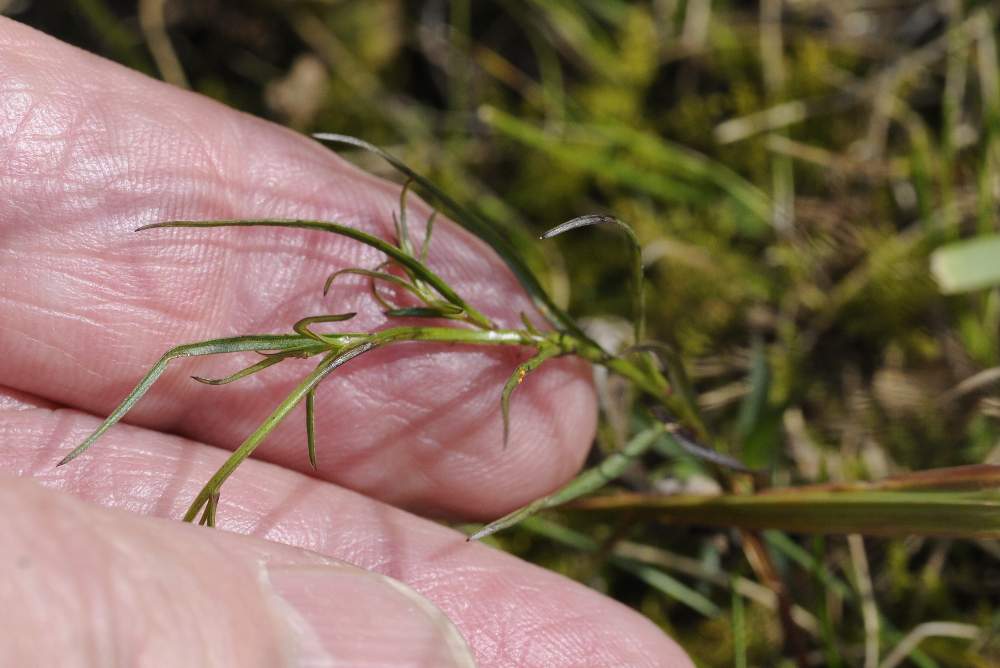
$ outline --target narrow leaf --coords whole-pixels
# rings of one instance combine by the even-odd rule
[[[419,257],[420,261],[426,263],[428,255],[431,238],[438,212],[435,209],[428,218],[426,225],[424,238],[421,247]]]
[[[530,319],[526,313],[520,312],[520,317],[521,321],[525,328],[530,334],[534,335],[538,335],[541,333],[538,329]]]
[[[854,533],[891,536],[918,535],[991,538],[1000,537],[1000,466],[978,465],[922,472],[871,483],[820,485],[770,490],[752,495],[725,494],[712,496],[632,494],[622,494],[578,500],[572,507],[589,511],[629,511],[668,522],[809,533]]]
[[[251,335],[237,337],[211,340],[178,346],[166,352],[139,382],[136,386],[95,431],[56,465],[61,466],[73,460],[81,454],[112,426],[122,419],[163,373],[171,360],[184,357],[259,350],[266,351],[299,348],[305,343],[301,337],[285,335]]]
[[[413,255],[413,250],[410,243],[409,232],[407,221],[406,206],[406,199],[413,180],[411,177],[405,181],[400,193],[399,215],[393,217],[396,228],[399,249],[408,254]]]
[[[541,236],[543,240],[552,238],[568,231],[588,226],[603,224],[611,224],[623,231],[629,244],[632,256],[631,262],[632,266],[632,291],[635,343],[643,340],[645,329],[645,307],[643,295],[643,272],[641,244],[631,227],[614,217],[602,215],[584,215],[570,220],[550,229]]]
[[[283,361],[293,355],[279,354],[271,354],[254,364],[223,378],[213,379],[197,376],[191,376],[192,379],[203,384],[214,385],[224,385],[244,378]]]
[[[672,408],[677,410],[682,420],[696,431],[699,437],[707,440],[709,436],[708,430],[701,415],[697,395],[685,369],[682,358],[673,347],[661,342],[654,341],[640,343],[623,350],[622,356],[639,352],[646,352],[654,354],[660,362],[662,368],[666,371],[671,386],[680,400],[672,402]],[[658,415],[659,419],[666,421],[669,417],[665,415]]]
[[[463,311],[444,307],[401,307],[399,308],[392,308],[384,311],[385,315],[391,317],[411,317],[434,318],[454,318],[463,314]]]
[[[750,389],[741,403],[736,426],[736,435],[740,442],[742,458],[751,468],[771,470],[776,463],[780,439],[773,436],[776,418],[773,410],[768,410],[768,397],[771,385],[771,374],[765,345],[759,337],[754,338],[751,356],[751,366],[747,382]]]
[[[354,312],[347,313],[306,317],[296,322],[293,326],[293,330],[302,336],[311,338],[321,343],[329,343],[323,336],[312,331],[308,326],[312,324],[347,321],[358,315]]]
[[[310,390],[306,396],[306,414],[307,442],[308,456],[311,467],[315,470],[317,469],[317,464],[315,440],[315,390]]]
[[[365,341],[340,350],[334,350],[327,354],[310,374],[306,376],[258,427],[254,432],[243,441],[202,488],[189,507],[183,518],[185,522],[193,522],[206,504],[211,502],[212,496],[218,493],[222,485],[243,461],[250,456],[253,452],[283,419],[332,371],[358,356],[376,347],[372,341]]]
[[[415,276],[428,284],[447,301],[465,309],[473,322],[482,327],[491,328],[492,324],[487,318],[470,306],[443,280],[417,259],[382,239],[357,229],[331,222],[306,220],[283,220],[253,219],[249,220],[181,221],[174,221],[151,224],[138,228],[138,231],[161,228],[202,228],[225,227],[288,227],[329,232],[350,238],[377,249],[413,272]]]
[[[664,595],[685,605],[708,617],[713,617],[719,613],[718,607],[708,598],[655,566],[613,554],[609,558],[610,563],[615,567],[630,573],[642,580],[651,587]],[[527,520],[523,526],[531,532],[563,545],[586,552],[595,553],[601,548],[600,544],[592,538],[570,528],[538,517],[534,517]]]
[[[620,451],[612,454],[599,464],[581,473],[571,481],[555,492],[532,502],[487,525],[470,536],[468,540],[478,540],[515,525],[541,510],[567,503],[599,489],[622,474],[635,459],[645,453],[666,432],[662,425],[657,424],[633,437]]]
[[[734,586],[731,593],[731,631],[733,639],[733,654],[734,668],[746,668],[748,664],[747,657],[747,648],[746,625],[743,598]]]
[[[505,383],[501,395],[501,410],[503,425],[503,447],[506,448],[509,440],[509,406],[512,393],[524,380],[528,374],[535,370],[547,360],[559,355],[561,352],[559,348],[554,346],[546,346],[539,349],[537,354],[519,365]]]
[[[665,419],[665,424],[674,444],[687,454],[699,460],[704,461],[729,470],[750,474],[761,474],[762,472],[749,467],[739,460],[735,458],[708,447],[696,443],[686,436],[683,429],[678,427],[675,422]],[[653,406],[652,411],[663,419],[658,407]]]
[[[400,277],[386,272],[356,268],[346,268],[334,272],[325,280],[323,291],[323,295],[326,296],[335,279],[343,275],[360,275],[375,280],[380,280],[402,288],[407,290],[421,298],[425,297],[411,283]]]
[[[332,133],[317,133],[312,136],[321,141],[352,146],[375,154],[403,174],[425,189],[452,214],[455,221],[488,243],[502,258],[538,307],[551,322],[561,324],[577,337],[599,348],[597,344],[583,332],[571,317],[555,304],[517,252],[495,227],[477,214],[459,204],[430,181],[413,170],[395,156],[372,144],[350,136]]]
[[[713,618],[721,612],[718,606],[702,594],[682,583],[672,576],[655,567],[625,559],[617,558],[612,561],[617,567],[630,573],[641,580],[654,589],[702,614],[706,617]]]
[[[272,351],[254,350],[253,352],[265,357],[271,357],[278,356],[284,358],[297,358],[306,359],[318,353],[328,349],[328,345],[320,343],[310,340],[310,342],[301,346],[285,351]]]

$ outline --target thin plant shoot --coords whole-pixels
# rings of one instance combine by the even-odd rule
[[[534,278],[524,279],[526,267],[512,259],[509,249],[499,249],[532,294],[554,329],[540,329],[523,313],[521,329],[500,328],[425,264],[437,211],[427,220],[425,236],[418,247],[411,239],[407,216],[407,197],[414,182],[421,184],[436,199],[444,202],[454,216],[474,229],[481,225],[468,225],[469,214],[410,169],[379,149],[350,138],[324,136],[377,152],[408,176],[401,191],[398,215],[394,215],[395,237],[393,243],[354,228],[330,221],[266,219],[162,222],[140,227],[139,232],[168,228],[275,227],[320,231],[344,236],[380,251],[387,258],[375,268],[347,268],[331,273],[322,287],[324,295],[340,276],[359,275],[369,279],[370,294],[389,319],[428,319],[427,325],[400,324],[375,331],[328,333],[313,328],[324,323],[350,321],[356,314],[348,312],[306,316],[293,324],[291,333],[249,335],[184,344],[168,350],[100,426],[57,464],[61,466],[83,454],[98,438],[127,414],[176,358],[253,351],[263,355],[263,359],[224,378],[192,377],[197,382],[216,386],[236,382],[288,360],[318,358],[317,364],[227,459],[196,496],[184,516],[185,521],[215,526],[222,485],[235,470],[301,402],[305,402],[307,455],[311,466],[316,467],[315,390],[335,369],[377,348],[416,342],[431,342],[491,346],[516,346],[531,350],[533,354],[515,369],[501,390],[500,401],[503,426],[502,448],[509,438],[510,402],[513,393],[529,375],[549,360],[564,355],[576,355],[631,378],[636,385],[665,401],[665,409],[674,404],[667,381],[652,365],[609,354],[584,334],[565,314],[555,309]],[[635,246],[635,237],[627,227],[607,216],[588,216],[570,221],[548,232],[543,239],[584,225],[611,222],[623,227]],[[636,293],[637,337],[642,329],[641,266],[633,274]],[[386,295],[385,287],[397,288],[412,298],[417,304],[399,305]],[[496,233],[486,236],[488,241],[499,243]],[[587,489],[594,487],[592,474]]]

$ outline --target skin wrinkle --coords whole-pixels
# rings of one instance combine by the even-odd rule
[[[263,535],[278,536],[289,543],[339,557],[402,579],[429,597],[457,622],[476,648],[478,658],[484,666],[510,665],[510,658],[520,656],[518,647],[533,640],[545,624],[556,624],[570,611],[577,622],[572,632],[550,640],[561,648],[562,664],[539,662],[526,665],[580,665],[581,656],[572,649],[592,635],[595,643],[607,645],[618,665],[661,665],[621,646],[629,646],[631,636],[609,625],[609,611],[618,605],[574,585],[572,600],[549,601],[538,592],[548,590],[548,582],[560,578],[478,545],[468,545],[451,531],[382,506],[376,506],[350,492],[314,489],[304,507]],[[115,469],[133,469],[142,462],[160,474],[160,491],[176,482],[175,464],[191,456],[219,461],[220,452],[195,453],[195,444],[169,436],[149,435],[158,457],[150,462],[148,452],[133,453],[133,445],[144,430],[128,426],[101,452],[102,472],[91,470],[73,480],[65,480],[65,468],[45,471],[43,481],[79,491],[96,500],[104,500],[117,489],[128,492],[116,501],[143,513],[156,505],[156,476],[144,478],[138,486],[112,476]],[[252,462],[236,476],[223,496],[222,518],[226,527],[260,534],[261,509],[273,507],[275,500],[288,496],[287,486],[264,474],[276,474],[289,483],[296,475],[259,462]],[[188,472],[174,493],[179,496],[167,511],[175,515],[205,473]],[[86,432],[86,424],[76,424],[72,436]],[[332,492],[338,497],[333,503],[319,501]],[[207,472],[215,463],[207,461],[197,467]],[[94,419],[77,414],[77,421],[93,423]],[[320,485],[316,482],[298,478],[302,484]],[[488,641],[491,636],[501,641],[500,646]],[[592,619],[593,627],[578,621]],[[337,509],[333,518],[325,508]]]
[[[452,431],[443,431],[436,443],[428,443],[426,439],[414,441],[401,438],[399,433],[382,431],[390,426],[382,422],[377,440],[383,455],[397,461],[402,456],[406,460],[420,462],[418,470],[428,472],[427,479],[433,479],[443,492],[447,487],[446,481],[432,478],[433,468],[424,464],[441,455],[444,449],[449,456],[456,452],[462,452],[461,439],[476,442],[479,432],[492,432],[492,425],[473,429],[464,424]],[[354,453],[350,458],[337,458],[333,466],[353,479],[372,478],[371,486],[395,485],[397,497],[405,500],[413,478],[408,479],[401,485],[392,473],[383,471],[376,465],[368,451],[352,447],[340,449]],[[436,419],[437,414],[448,415],[459,409],[475,414],[476,408],[463,400],[466,395],[471,394],[477,403],[490,391],[485,388],[478,388],[473,390],[455,394],[459,398],[444,404],[438,404],[427,412],[428,417],[423,419],[415,415],[398,414],[399,423],[408,423],[410,431],[423,433],[426,421]],[[474,488],[476,481],[469,475],[492,467],[482,465],[481,459],[475,467],[460,466],[460,461],[451,461],[451,469],[460,471],[464,487]],[[392,396],[377,396],[368,404],[383,407],[387,406],[395,414],[399,413]],[[354,381],[357,386],[364,388],[393,388],[392,383],[373,381]],[[515,450],[512,446],[507,455],[506,466],[517,468]],[[493,445],[499,452],[501,443],[497,432]],[[378,360],[370,361],[377,373],[380,368]],[[414,467],[403,465],[402,470],[412,471]],[[405,379],[397,387],[407,387]],[[475,511],[471,505],[464,514]],[[499,397],[498,388],[492,395]],[[525,461],[525,466],[532,465]]]
[[[24,546],[28,559],[26,568],[42,568],[47,576],[43,586],[32,587],[29,571],[20,619],[43,619],[51,625],[46,647],[55,655],[80,657],[82,648],[94,665],[161,665],[170,656],[172,665],[279,665],[278,647],[264,630],[276,627],[270,607],[252,585],[255,575],[243,564],[265,564],[287,560],[293,553],[282,546],[257,546],[258,554],[248,553],[246,540],[221,534],[205,534],[198,540],[177,544],[176,537],[192,529],[161,523],[140,524],[137,520],[95,512],[64,497],[44,493],[24,484],[14,489],[7,487],[2,491],[9,503],[13,494],[31,497],[26,519],[15,518],[14,545]],[[63,558],[67,549],[89,576],[81,579],[71,570],[51,570],[51,564]],[[52,540],[29,525],[40,517],[44,516],[61,540]],[[294,553],[299,563],[331,563],[324,559],[304,553]],[[33,656],[40,656],[34,643],[23,648]],[[233,553],[234,542],[242,546],[242,552]],[[234,587],[238,581],[251,585]],[[122,524],[132,531],[122,532]],[[82,617],[88,624],[76,623]],[[111,567],[95,568],[100,563]]]
[[[52,198],[24,218],[17,204],[0,215],[0,237],[39,246],[79,247],[82,269],[89,263],[118,269],[116,291],[134,288],[137,298],[175,300],[163,310],[191,308],[189,321],[157,321],[153,311],[123,320],[109,320],[99,346],[89,346],[91,368],[109,376],[97,385],[78,372],[54,365],[10,330],[0,330],[0,347],[25,353],[18,359],[0,359],[0,377],[26,391],[44,392],[53,400],[104,415],[167,346],[189,340],[165,338],[197,331],[212,337],[234,329],[233,318],[255,318],[270,331],[283,331],[309,302],[301,286],[262,283],[253,304],[247,276],[218,276],[219,285],[203,285],[207,277],[180,268],[143,274],[141,267],[224,240],[223,258],[270,242],[289,252],[321,253],[322,263],[304,256],[300,275],[321,313],[332,305],[318,294],[333,261],[349,256],[356,244],[324,235],[283,231],[203,231],[158,230],[155,237],[131,233],[136,224],[174,217],[212,217],[236,200],[250,209],[233,213],[331,218],[384,233],[392,228],[389,213],[398,206],[398,187],[352,169],[318,145],[262,122],[231,114],[208,100],[163,87],[0,19],[0,35],[12,30],[35,35],[27,50],[50,52],[49,62],[39,65],[15,50],[0,52],[0,82],[9,76],[33,82],[31,96],[52,107],[55,120],[65,120],[65,106],[86,105],[89,86],[111,101],[119,91],[130,103],[103,111],[115,133],[106,151],[129,156],[108,192],[99,209],[81,215],[57,188],[57,175],[43,173],[10,142],[0,144],[2,164],[19,164],[21,182],[0,194],[0,200]],[[557,616],[560,608],[596,610],[593,625],[568,629],[559,642],[574,647],[573,634],[593,635],[628,666],[635,655],[632,645],[648,645],[673,658],[677,651],[653,626],[620,606],[546,572],[464,541],[455,533],[357,495],[258,461],[242,466],[223,491],[222,521],[227,528],[268,536],[333,555],[340,555],[415,579],[439,582],[434,594],[478,644],[476,649],[484,666],[503,664],[489,648],[488,627],[512,647],[518,642],[494,616],[520,607],[524,630]],[[533,404],[558,391],[561,410],[521,411],[522,430],[543,436],[518,442],[506,454],[497,446],[499,389],[509,373],[510,352],[482,351],[441,366],[438,384],[416,384],[408,398],[427,397],[428,413],[450,401],[461,402],[471,377],[492,397],[479,396],[441,422],[426,425],[419,448],[462,451],[463,456],[424,464],[433,489],[407,491],[413,505],[494,515],[523,499],[507,490],[512,483],[525,496],[547,492],[579,463],[591,435],[594,403],[584,366],[555,361],[523,387],[522,401]],[[23,441],[27,421],[5,414],[0,424],[0,440],[16,444],[0,458],[4,471],[22,470],[24,461],[44,463],[39,480],[103,503],[175,518],[226,454],[212,447],[122,424],[73,465],[54,470],[48,465],[75,443],[52,447]],[[205,362],[179,364],[138,408],[135,421],[156,427],[177,429],[210,444],[232,447],[273,407],[294,371],[277,367],[251,389],[194,387],[185,377]],[[364,424],[379,408],[352,384],[388,383],[410,369],[411,359],[428,362],[400,347],[368,362],[364,356],[345,367],[344,384],[325,386],[328,405],[319,428],[336,437],[339,453],[369,447],[371,465],[383,476],[379,495],[392,498],[392,479],[405,479],[409,471],[394,467],[391,444],[365,439]],[[464,295],[501,323],[517,324],[517,311],[530,306],[510,275],[482,243],[442,220],[432,247],[433,266]],[[302,424],[298,421],[269,441],[276,462],[304,466]],[[197,139],[212,137],[228,182],[218,184],[184,135],[191,131],[190,118],[204,119]],[[517,592],[482,587],[483,573],[493,572],[550,595],[507,602]],[[206,313],[199,319],[194,304],[212,303],[205,290],[239,296],[233,313]],[[480,565],[480,574],[447,588],[448,574],[469,561]],[[58,333],[60,345],[74,346],[94,339],[88,329]],[[70,439],[79,440],[98,422],[78,413]],[[257,178],[284,171],[290,177],[284,187],[265,189]],[[50,294],[39,304],[56,313],[66,308],[68,296]],[[155,332],[157,328],[188,327],[191,332],[164,332],[164,340],[135,336],[134,331]],[[23,269],[3,255],[0,286]],[[42,285],[48,267],[39,267],[21,278]],[[468,485],[470,466],[478,457],[484,477]],[[423,219],[427,207],[412,199],[411,215]],[[356,415],[336,415],[345,395]],[[39,369],[50,378],[59,373],[59,386],[40,382]],[[39,316],[31,330],[45,332],[50,321]],[[287,311],[258,305],[289,300]],[[141,100],[153,97],[158,104],[134,110]],[[363,489],[366,481],[343,478],[344,482]],[[162,148],[150,154],[145,136]],[[27,416],[33,422],[44,421],[44,412]],[[60,89],[76,91],[71,98],[55,94]],[[134,469],[145,469],[150,475],[128,475]],[[8,316],[0,300],[0,323]]]

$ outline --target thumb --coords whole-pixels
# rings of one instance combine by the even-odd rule
[[[473,660],[456,628],[432,604],[394,580],[313,553],[257,539],[103,509],[22,480],[0,478],[0,573],[0,600],[6,604],[0,612],[0,665],[111,666],[115,665],[316,666],[336,665],[473,666]]]

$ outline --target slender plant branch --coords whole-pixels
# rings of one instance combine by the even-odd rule
[[[436,211],[427,221],[424,238],[419,245],[412,241],[405,201],[412,183],[427,184],[420,177],[404,170],[409,177],[401,192],[399,214],[394,216],[396,239],[394,243],[337,222],[309,220],[265,220],[170,221],[143,226],[142,231],[171,228],[266,227],[303,229],[332,233],[363,243],[387,256],[375,269],[353,267],[332,272],[322,287],[325,295],[337,277],[353,273],[369,279],[373,299],[383,307],[386,318],[428,319],[430,324],[402,324],[375,331],[343,332],[318,332],[314,326],[353,319],[354,312],[305,316],[292,325],[292,334],[269,334],[217,339],[179,346],[166,352],[123,401],[92,434],[58,463],[62,465],[81,455],[105,432],[124,417],[164,372],[170,361],[182,357],[255,351],[265,358],[222,378],[193,377],[196,381],[211,385],[229,384],[259,373],[288,359],[323,355],[321,360],[236,449],[201,489],[184,516],[185,521],[215,525],[222,485],[303,399],[306,406],[306,437],[309,465],[316,468],[316,387],[337,368],[366,353],[385,346],[417,342],[435,342],[481,346],[517,346],[534,352],[513,370],[500,395],[504,448],[509,440],[510,398],[527,376],[553,358],[572,354],[623,376],[675,416],[693,416],[688,393],[672,394],[670,384],[645,351],[628,351],[620,356],[609,354],[559,311],[555,320],[565,326],[547,332],[537,328],[526,314],[521,314],[523,329],[500,328],[425,264]],[[644,321],[638,243],[632,231],[620,221],[604,216],[580,217],[552,230],[547,237],[591,224],[612,222],[625,231],[633,248],[637,341],[642,335]],[[532,504],[530,511],[501,520],[493,530],[504,527],[544,506],[576,498],[577,494],[560,493]],[[613,476],[606,466],[600,472],[585,474],[575,490],[593,491]],[[398,289],[419,303],[415,305],[395,305],[379,292],[380,283]],[[609,466],[618,467],[650,446],[651,439],[647,434]],[[551,316],[551,301],[538,295],[538,281],[524,283]],[[699,433],[703,432],[701,421],[691,420]],[[519,273],[527,269],[515,262]],[[435,323],[442,321],[451,322],[447,327]]]

